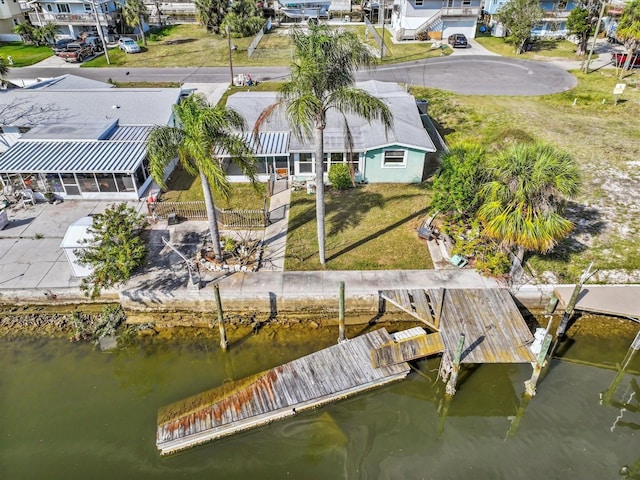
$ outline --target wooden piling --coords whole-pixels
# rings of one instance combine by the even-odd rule
[[[573,313],[578,300],[578,298],[584,284],[595,272],[591,273],[591,269],[594,263],[591,263],[586,271],[584,272],[574,290],[567,305],[562,319],[556,331],[556,336],[559,340],[563,338],[569,321]]]
[[[228,347],[228,345],[224,323],[224,318],[219,288],[219,286],[216,282],[214,285],[214,292],[217,309],[218,323],[219,330],[220,334],[220,345],[223,350],[226,351]]]
[[[345,282],[341,281],[339,284],[339,332],[338,343],[346,342],[345,329]]]
[[[534,366],[532,375],[530,379],[525,382],[525,394],[531,397],[535,396],[536,392],[536,386],[541,372],[546,360],[547,354],[548,354],[552,339],[553,338],[551,334],[546,333],[541,348],[540,352],[538,355],[537,360]]]
[[[452,396],[456,393],[456,386],[458,374],[459,374],[461,357],[464,345],[465,338],[465,334],[461,333],[460,337],[455,353],[453,360],[453,364],[450,376],[445,389],[446,394]]]

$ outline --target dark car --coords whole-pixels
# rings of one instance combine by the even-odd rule
[[[627,60],[627,53],[612,53],[612,59],[614,63],[617,67],[624,67]],[[631,58],[630,67],[635,68],[640,67],[640,51],[636,51]]]
[[[467,48],[468,44],[466,37],[464,34],[453,34],[448,37],[448,44],[452,46],[454,48],[460,47],[461,48]]]
[[[72,38],[63,38],[57,40],[52,48],[55,55],[57,55],[62,52],[66,50],[67,46],[71,43],[77,42],[76,41],[76,40]]]

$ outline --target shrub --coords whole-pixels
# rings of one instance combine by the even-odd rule
[[[349,165],[345,164],[335,164],[332,165],[328,175],[330,181],[334,188],[338,190],[344,190],[349,188],[352,186],[352,182]]]

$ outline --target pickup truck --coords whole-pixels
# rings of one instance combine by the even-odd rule
[[[58,54],[59,57],[63,59],[67,62],[81,62],[94,54],[94,50],[92,45],[87,43],[74,42],[67,45],[66,49]]]
[[[627,60],[627,53],[613,53],[612,56],[613,63],[618,67],[624,67]],[[640,51],[637,51],[632,54],[630,65],[630,68],[636,68],[640,67]]]

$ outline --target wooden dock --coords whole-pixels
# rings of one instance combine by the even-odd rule
[[[378,368],[371,364],[371,351],[394,342],[386,329],[380,329],[314,353],[267,371],[239,381],[229,383],[217,388],[164,407],[159,412],[156,444],[162,454],[170,454],[215,439],[286,417],[406,377],[410,370],[409,364],[403,362]]]
[[[386,290],[380,292],[380,296],[421,321],[432,331],[428,333],[419,327],[392,334],[380,329],[324,349],[270,370],[222,386],[164,407],[159,411],[156,444],[162,454],[168,454],[311,409],[406,377],[410,370],[408,361],[442,353],[441,372],[442,379],[451,375],[451,392],[455,391],[455,382],[460,363],[534,363],[536,358],[529,348],[533,337],[509,292],[502,289],[435,289],[424,290]]]
[[[381,297],[413,316],[421,320],[433,331],[439,332],[445,351],[451,353],[455,351],[461,335],[465,336],[464,348],[460,359],[461,363],[531,363],[535,361],[535,357],[528,346],[535,340],[508,290],[501,289],[427,289],[425,290],[385,290],[380,292]]]
[[[583,287],[579,294],[575,309],[589,312],[626,317],[638,322],[640,322],[640,285],[589,285]],[[565,306],[568,304],[574,290],[574,286],[559,286],[554,289],[554,293],[561,303]]]

